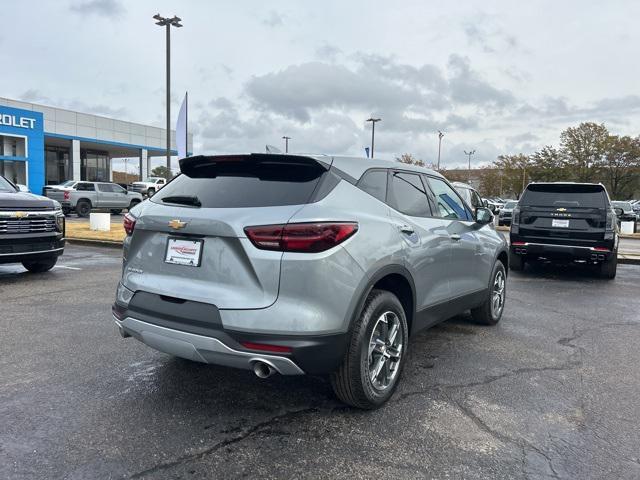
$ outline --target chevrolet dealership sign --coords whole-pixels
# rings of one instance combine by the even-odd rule
[[[31,129],[35,128],[36,119],[20,116],[8,114],[2,114],[0,117],[0,125],[20,128]]]

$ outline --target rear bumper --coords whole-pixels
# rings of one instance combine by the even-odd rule
[[[282,375],[301,375],[305,373],[291,358],[255,352],[237,350],[229,346],[220,338],[205,336],[163,327],[128,317],[121,320],[114,316],[114,320],[121,332],[130,335],[154,349],[183,358],[199,362],[251,370],[256,362],[263,362],[269,365]]]
[[[563,260],[581,260],[595,262],[601,262],[607,260],[610,256],[618,254],[616,251],[606,247],[591,247],[550,244],[527,242],[520,242],[515,242],[510,245],[510,252],[516,255],[531,258],[537,258],[541,257],[556,261]]]

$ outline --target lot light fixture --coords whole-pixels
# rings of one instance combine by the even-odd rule
[[[173,26],[179,28],[183,26],[181,23],[182,19],[174,15],[172,18],[159,16],[161,14],[157,14],[152,17],[156,20],[156,25],[166,28],[166,138],[166,166],[168,171],[171,172],[171,142],[170,109],[170,28]]]
[[[285,140],[285,153],[288,153],[288,148],[289,140],[291,140],[291,137],[287,136],[284,136],[281,138]]]
[[[470,183],[471,175],[471,169],[470,164],[471,160],[471,156],[476,153],[476,150],[475,149],[468,152],[465,149],[464,152],[466,156],[467,154],[468,158],[468,183]]]
[[[372,130],[371,147],[371,151],[370,158],[374,159],[374,149],[375,129],[375,124],[380,121],[381,121],[381,118],[374,118],[372,115],[370,118],[365,121],[373,123],[372,124]]]

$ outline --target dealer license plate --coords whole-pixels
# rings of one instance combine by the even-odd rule
[[[569,227],[569,220],[553,219],[552,220],[552,227],[567,228]]]
[[[202,253],[203,241],[199,240],[168,238],[165,260],[166,263],[189,266],[196,267],[200,267]]]

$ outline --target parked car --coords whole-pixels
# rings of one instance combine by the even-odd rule
[[[58,258],[63,252],[65,244],[65,220],[59,203],[48,198],[21,191],[12,183],[0,175],[0,264],[15,263],[21,263],[29,272],[38,273],[47,271],[54,267]]]
[[[145,196],[151,197],[167,183],[167,179],[160,177],[148,177],[143,181],[137,182],[133,182],[131,186],[131,190]]]
[[[121,213],[123,209],[131,209],[144,200],[142,195],[138,193],[128,191],[116,184],[107,182],[88,182],[82,181],[74,184],[73,187],[67,187],[56,189],[50,189],[46,191],[47,197],[54,199],[60,202],[64,213],[67,214],[74,212],[81,217],[87,217],[92,210],[106,210],[116,214]]]
[[[510,200],[505,203],[503,207],[500,211],[498,219],[498,226],[509,226],[511,223],[511,219],[513,210],[518,203],[518,201]]]
[[[514,270],[522,270],[526,262],[542,259],[559,262],[578,262],[599,265],[601,276],[611,279],[616,277],[618,240],[614,210],[611,206],[605,187],[601,184],[559,182],[555,183],[532,183],[527,186],[512,214],[512,223],[510,233],[510,267]]]
[[[452,184],[458,193],[472,209],[472,211],[479,207],[485,207],[485,206],[478,192],[471,185],[461,182],[453,182]]]
[[[196,361],[253,370],[257,376],[328,374],[338,398],[359,408],[375,408],[386,402],[394,392],[409,348],[409,335],[470,309],[475,321],[494,326],[501,318],[505,302],[508,253],[505,239],[493,229],[491,212],[482,206],[472,211],[442,175],[424,168],[387,161],[272,154],[252,154],[229,156],[197,156],[180,159],[181,174],[152,198],[125,215],[124,264],[112,312],[122,337],[131,336],[160,351]]]
[[[486,207],[490,209],[494,215],[498,215],[502,206],[502,204],[493,200],[494,199],[486,198],[484,200],[483,198],[483,203]]]
[[[611,204],[613,208],[620,209],[617,215],[618,221],[637,221],[637,216],[635,212],[631,203],[627,201],[612,201]]]
[[[636,201],[632,201],[631,204],[633,210],[636,215],[637,219],[640,219],[640,200],[634,200]]]

